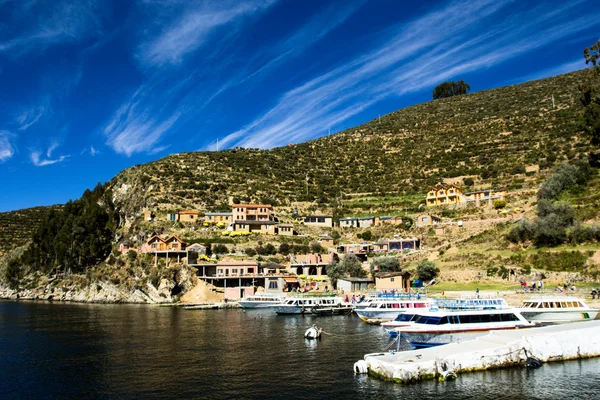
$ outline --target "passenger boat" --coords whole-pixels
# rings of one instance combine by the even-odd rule
[[[314,306],[311,310],[312,315],[320,316],[346,315],[351,314],[354,309],[353,305],[347,304],[339,304],[335,306]]]
[[[433,310],[421,313],[411,326],[394,328],[414,347],[428,347],[460,342],[482,336],[494,330],[518,329],[536,326],[524,318],[516,308],[510,309],[480,310],[446,311],[440,310]]]
[[[400,313],[409,312],[414,313],[418,310],[426,310],[430,308],[435,304],[433,300],[429,299],[421,299],[420,296],[415,297],[409,296],[411,297],[397,298],[389,298],[379,299],[371,303],[368,307],[360,309],[355,309],[355,313],[364,321],[371,322],[382,322],[394,320]]]
[[[535,322],[546,322],[550,323],[580,321],[583,320],[592,320],[596,318],[599,310],[591,308],[580,298],[563,296],[553,296],[551,297],[538,297],[525,300],[519,309],[521,313],[528,321]]]
[[[246,297],[237,302],[241,307],[246,309],[255,308],[264,308],[271,307],[274,305],[281,304],[285,297],[282,295],[263,293],[256,293],[252,295]]]
[[[290,297],[286,299],[280,304],[273,307],[275,312],[278,314],[298,314],[311,313],[314,306],[323,307],[336,307],[339,305],[344,305],[344,300],[340,297],[330,297]]]

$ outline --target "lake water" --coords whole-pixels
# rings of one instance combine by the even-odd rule
[[[405,386],[379,381],[367,376],[354,376],[352,365],[366,353],[382,351],[390,341],[382,328],[365,324],[355,316],[327,317],[277,316],[272,310],[210,310],[196,311],[154,306],[70,304],[0,301],[0,398],[45,398],[194,399],[198,398],[219,399],[241,398],[330,399],[394,398],[423,399],[433,398],[454,399],[543,399],[600,398],[599,359],[546,364],[538,370],[510,369],[460,375],[456,381],[443,383],[431,381]],[[306,341],[302,335],[313,322],[329,333],[320,341]]]

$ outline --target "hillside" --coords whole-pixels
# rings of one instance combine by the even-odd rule
[[[358,194],[371,193],[379,197],[386,195],[421,195],[426,187],[449,177],[462,184],[462,177],[473,177],[478,187],[505,186],[514,189],[527,185],[525,169],[529,177],[566,159],[576,158],[589,151],[589,140],[582,136],[578,122],[581,111],[578,87],[593,79],[589,69],[537,81],[428,102],[403,109],[344,132],[304,143],[267,150],[243,149],[175,154],[151,163],[130,168],[117,175],[111,182],[118,204],[125,215],[134,216],[144,207],[166,211],[187,208],[203,210],[226,210],[230,200],[270,202],[285,205],[295,202],[315,202],[323,206],[338,206],[342,196],[347,200]]]
[[[25,245],[31,238],[32,233],[42,219],[50,209],[57,209],[62,206],[52,206],[48,207],[38,207],[0,213],[0,236],[3,240],[0,243],[0,258],[13,248]]]

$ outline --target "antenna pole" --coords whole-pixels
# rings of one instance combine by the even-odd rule
[[[553,94],[552,96],[552,103],[554,109],[555,107],[555,102]]]

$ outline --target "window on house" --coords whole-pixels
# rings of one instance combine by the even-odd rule
[[[233,268],[235,269],[232,269],[232,273],[238,273],[238,269],[237,268]]]
[[[253,267],[249,267],[248,269],[248,273],[250,274],[254,273],[254,269]]]
[[[270,281],[269,284],[269,289],[278,289],[278,285],[277,281]]]
[[[395,281],[395,278],[391,278],[390,281],[393,282]]]
[[[318,219],[317,217],[317,222],[322,223],[326,222],[325,221],[325,218],[321,217],[319,217]]]

